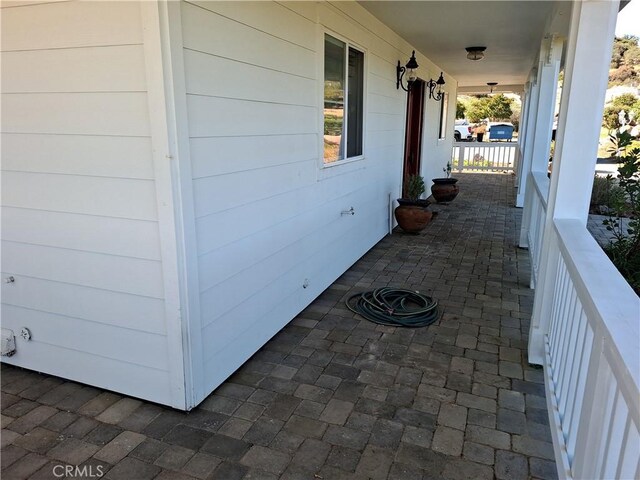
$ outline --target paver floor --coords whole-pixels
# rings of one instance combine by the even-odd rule
[[[513,177],[506,175],[459,174],[461,193],[452,204],[432,206],[439,214],[420,236],[397,232],[383,239],[194,411],[183,413],[106,391],[4,365],[2,369],[2,480],[62,478],[64,465],[79,466],[74,478],[145,479],[399,479],[516,479],[556,477],[541,371],[528,366],[526,355],[528,324],[533,296],[529,286],[528,252],[516,248],[521,211],[513,207]],[[435,325],[418,329],[381,327],[359,318],[344,307],[343,299],[353,292],[385,285],[407,287],[431,294],[440,302],[442,316]]]
[[[609,216],[590,214],[588,217],[587,228],[597,242],[602,248],[607,247],[614,238],[613,232],[607,230],[603,222],[605,219],[609,219]],[[625,231],[629,223],[629,218],[621,218],[621,224]]]

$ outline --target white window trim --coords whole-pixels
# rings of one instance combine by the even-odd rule
[[[318,107],[319,129],[318,141],[319,151],[319,165],[321,172],[321,179],[328,175],[323,175],[321,171],[363,161],[366,157],[366,139],[367,125],[368,70],[369,54],[368,49],[333,31],[324,27],[318,28],[318,70],[319,74],[318,89],[319,109]],[[348,72],[348,48],[351,47],[363,53],[364,54],[363,71],[363,99],[362,154],[354,157],[351,157],[329,163],[324,163],[324,94],[325,42],[325,35],[329,35],[346,44],[347,54],[345,57],[345,72]],[[348,108],[348,101],[345,97],[345,113]],[[348,126],[346,117],[345,122],[345,133],[347,130]]]

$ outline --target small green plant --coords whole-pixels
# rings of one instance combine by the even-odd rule
[[[613,239],[605,251],[614,264],[636,292],[640,295],[640,148],[632,146],[634,138],[623,114],[619,116],[619,122],[620,126],[611,133],[610,140],[612,145],[611,150],[615,155],[619,163],[618,172],[618,183],[622,193],[612,199],[612,208],[609,218],[604,220],[603,224],[613,235]],[[630,220],[626,226],[620,219],[625,215]]]
[[[407,180],[406,189],[407,197],[411,200],[418,200],[425,191],[425,185],[423,177],[419,175],[410,175]]]
[[[445,168],[442,169],[446,176],[446,178],[450,178],[452,171],[452,165],[450,161],[448,161]]]

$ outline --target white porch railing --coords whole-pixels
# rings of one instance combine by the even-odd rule
[[[454,142],[452,153],[452,168],[460,172],[465,171],[495,171],[506,172],[515,171],[519,151],[518,142],[502,143]]]
[[[523,173],[522,159],[523,157],[523,147],[522,143],[518,142],[517,152],[516,153],[515,179],[515,183],[516,187],[519,183],[519,179]]]
[[[640,355],[636,344],[640,336],[640,301],[581,222],[570,219],[556,219],[547,240],[554,246],[551,256],[552,277],[550,317],[547,322],[542,322],[545,354],[544,373],[548,409],[558,471],[560,479],[625,479],[640,478]],[[527,203],[532,206],[525,225],[529,225],[527,235],[532,265],[532,282],[536,283],[544,230],[549,182],[545,174],[532,172],[528,177]]]
[[[555,220],[553,234],[557,239],[559,250],[550,322],[545,337],[545,364],[544,373],[557,466],[561,478],[640,479],[640,353],[637,349],[637,340],[640,335],[640,300],[611,263],[583,224],[576,220]]]
[[[549,180],[547,176],[539,172],[531,172],[527,180],[526,198],[525,202],[531,206],[527,238],[531,261],[531,288],[535,288],[538,276],[544,231],[546,213],[547,209],[547,200],[549,189]]]

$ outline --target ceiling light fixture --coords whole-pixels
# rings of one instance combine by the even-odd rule
[[[498,82],[487,82],[487,84],[490,88],[490,93],[493,93],[493,89],[498,85]]]
[[[471,47],[467,47],[465,48],[468,53],[467,54],[467,58],[474,61],[481,60],[484,56],[484,52],[487,48],[483,46],[473,46]]]
[[[397,81],[396,86],[398,90],[401,86],[404,91],[409,91],[413,82],[417,79],[417,75],[416,71],[419,66],[416,60],[415,55],[415,49],[412,53],[411,57],[405,66],[401,66],[400,61],[398,61],[397,68]],[[407,88],[402,83],[402,79],[405,73],[407,74]]]

